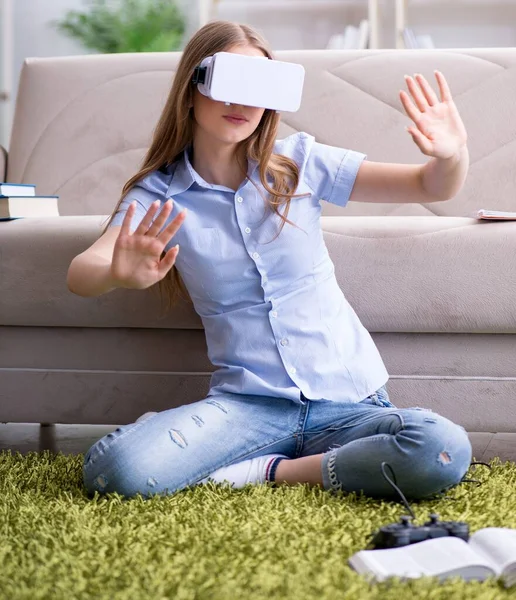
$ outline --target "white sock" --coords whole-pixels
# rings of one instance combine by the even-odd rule
[[[220,483],[228,481],[236,488],[240,488],[249,483],[258,484],[269,480],[269,470],[276,458],[281,458],[288,459],[287,455],[279,454],[269,454],[237,463],[224,467],[218,469],[205,478],[197,482],[200,484],[205,483],[211,480]]]
[[[137,422],[145,420],[150,417],[158,413],[156,412],[146,412],[137,419],[136,420],[135,422]]]

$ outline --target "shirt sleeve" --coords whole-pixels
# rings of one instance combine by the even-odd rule
[[[300,161],[303,165],[301,174],[305,183],[309,186],[319,199],[344,207],[348,203],[356,178],[359,168],[368,155],[357,151],[331,146],[316,142],[313,136],[303,133],[299,144],[301,152]]]
[[[127,210],[132,202],[136,201],[136,209],[131,221],[130,228],[131,234],[136,229],[146,214],[152,203],[159,199],[161,206],[165,201],[165,197],[168,186],[159,172],[153,171],[136,184],[132,188],[121,203],[110,224],[109,227],[122,225]],[[160,210],[158,210],[155,217],[159,214]]]

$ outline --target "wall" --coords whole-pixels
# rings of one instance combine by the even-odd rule
[[[263,32],[275,50],[299,48],[324,48],[330,36],[342,31],[348,23],[356,24],[367,15],[367,3],[338,0],[225,0],[219,0],[214,17],[249,23]],[[487,0],[478,0],[470,5],[466,3],[440,3],[409,7],[408,20],[417,33],[431,33],[438,48],[461,48],[487,46],[516,46],[516,4],[491,6]],[[58,56],[90,53],[78,43],[57,32],[50,24],[52,20],[61,18],[67,10],[79,10],[86,5],[81,0],[11,0],[14,24],[13,39],[13,83],[12,98],[16,96],[20,70],[26,57]],[[390,0],[382,7],[383,18],[380,38],[383,47],[394,47],[394,2]],[[207,0],[178,0],[187,17],[186,40],[198,27],[199,3]],[[0,143],[8,148],[9,126],[0,120]]]
[[[51,26],[50,21],[61,18],[67,10],[81,8],[81,0],[54,0],[42,2],[38,0],[13,0],[12,7],[13,34],[12,39],[12,81],[11,106],[6,107],[8,113],[13,113],[20,72],[23,62],[28,57],[37,57],[60,56],[74,54],[85,54],[89,52],[77,43],[59,33]],[[8,148],[8,142],[10,135],[10,124],[5,123],[1,135],[0,144]]]
[[[88,54],[94,52],[84,48],[77,42],[60,33],[51,25],[51,21],[63,18],[67,10],[83,10],[87,5],[81,0],[12,0],[13,22],[14,23],[12,57],[13,84],[11,98],[16,98],[19,76],[24,60],[28,57],[44,57]],[[192,0],[179,0],[179,4],[188,16],[187,31],[188,35],[196,29],[195,19],[197,14],[192,8]],[[0,145],[9,148],[10,125],[0,119]],[[4,107],[12,115],[14,111],[14,99],[10,106]],[[191,10],[186,11],[187,6]]]
[[[216,13],[218,17],[247,23],[260,29],[265,35],[275,50],[299,48],[325,48],[330,36],[335,33],[342,33],[347,24],[358,25],[359,21],[367,16],[367,0],[218,0]],[[496,47],[516,46],[516,3],[498,2],[491,0],[459,0],[446,2],[442,0],[409,0],[407,13],[409,26],[413,27],[416,34],[428,33],[432,35],[436,48]],[[381,48],[395,48],[395,0],[385,0],[380,3],[381,27]]]

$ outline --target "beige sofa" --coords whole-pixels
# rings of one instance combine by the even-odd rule
[[[427,406],[461,423],[470,433],[476,457],[499,453],[516,459],[516,222],[478,222],[472,217],[479,208],[516,210],[516,48],[502,49],[338,51],[282,51],[276,57],[305,64],[306,82],[301,110],[283,117],[280,138],[300,129],[315,135],[319,142],[360,150],[372,161],[423,163],[427,160],[403,128],[409,121],[398,98],[405,73],[421,72],[436,86],[432,70],[440,69],[446,76],[469,134],[471,165],[465,188],[451,201],[427,204],[350,204],[344,209],[325,203],[321,223],[342,290],[377,343],[390,375],[388,391],[397,406]],[[180,56],[163,53],[28,59],[23,66],[8,160],[0,154],[0,180],[37,184],[38,194],[58,194],[61,217],[0,222],[0,422],[119,424],[131,422],[147,410],[161,410],[204,398],[213,368],[208,359],[201,321],[190,305],[183,303],[167,316],[160,317],[158,295],[150,291],[118,290],[97,298],[80,298],[67,290],[66,275],[71,259],[95,241],[125,182],[139,167]]]

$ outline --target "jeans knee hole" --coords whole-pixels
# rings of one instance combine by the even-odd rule
[[[180,447],[184,449],[188,446],[188,442],[187,441],[183,434],[179,431],[178,430],[170,429],[169,432],[170,437],[172,440],[174,442]]]
[[[106,476],[102,474],[101,474],[96,477],[94,481],[99,491],[103,491],[106,487],[108,483],[108,480]]]
[[[439,455],[439,462],[444,465],[446,464],[450,464],[452,461],[452,459],[449,453],[445,451],[442,451]]]

